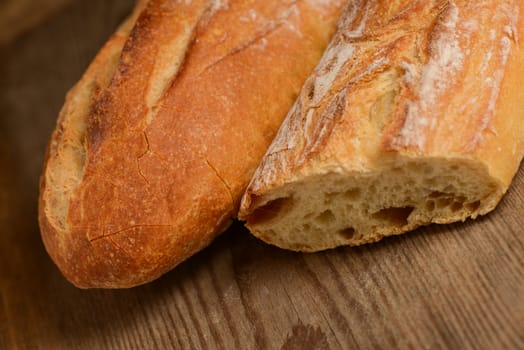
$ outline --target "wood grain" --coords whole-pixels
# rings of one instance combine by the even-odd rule
[[[164,349],[168,348],[279,349],[406,349],[524,349],[524,167],[520,170],[508,194],[494,213],[477,221],[447,226],[431,226],[406,235],[387,239],[380,243],[358,248],[346,248],[310,255],[283,251],[253,239],[240,224],[236,224],[211,246],[154,283],[130,290],[110,291],[77,289],[64,280],[47,255],[40,239],[36,217],[38,178],[46,142],[67,89],[77,80],[99,47],[132,7],[131,1],[82,0],[9,47],[0,49],[0,191],[0,349]]]

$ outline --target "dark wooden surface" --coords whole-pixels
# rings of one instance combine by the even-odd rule
[[[110,291],[77,289],[64,280],[47,255],[40,239],[36,212],[39,173],[46,143],[66,91],[78,78],[97,50],[130,9],[131,1],[80,0],[38,28],[0,51],[0,349],[152,349],[177,348],[274,349],[406,349],[524,349],[524,167],[518,174],[511,189],[495,213],[476,221],[447,226],[432,226],[404,236],[387,239],[380,243],[354,249],[347,248],[311,255],[291,253],[266,245],[250,236],[238,223],[208,248],[154,283],[130,290]]]

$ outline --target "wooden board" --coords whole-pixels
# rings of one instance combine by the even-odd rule
[[[46,143],[65,93],[79,77],[97,50],[132,6],[131,1],[80,0],[36,30],[0,50],[0,258],[0,349],[160,349],[164,348],[297,349],[359,348],[364,349],[442,349],[524,349],[524,167],[518,174],[508,194],[495,213],[476,221],[447,226],[430,226],[407,235],[387,239],[380,243],[354,249],[347,248],[311,255],[287,252],[264,244],[250,236],[240,224],[235,225],[207,249],[155,282],[135,289],[111,291],[77,289],[64,280],[47,255],[40,239],[36,211],[39,173]]]

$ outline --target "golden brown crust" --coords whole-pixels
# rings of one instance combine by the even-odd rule
[[[524,52],[521,41],[524,34],[524,3],[516,0],[494,1],[396,1],[362,0],[350,2],[343,13],[338,31],[313,75],[308,79],[295,105],[266,154],[244,197],[239,217],[246,218],[260,205],[267,201],[264,197],[288,185],[333,172],[364,175],[378,172],[389,164],[401,161],[439,159],[459,160],[487,170],[487,174],[497,186],[496,200],[489,200],[477,211],[482,214],[492,209],[510,184],[524,153],[524,99],[517,80],[524,70]],[[451,216],[449,221],[461,219]]]
[[[138,18],[123,46],[119,61],[107,85],[96,82],[88,104],[90,112],[85,118],[85,156],[63,195],[57,196],[55,174],[64,170],[65,153],[54,150],[67,143],[59,130],[72,131],[59,121],[42,181],[40,216],[42,232],[47,249],[67,278],[79,287],[129,287],[153,280],[205,246],[227,227],[238,208],[241,196],[253,172],[297,94],[303,81],[315,65],[332,33],[342,1],[212,1],[196,0],[189,2],[151,0]],[[56,210],[55,201],[64,201],[66,219],[62,220]],[[70,93],[63,113],[70,115],[67,105],[86,91]]]

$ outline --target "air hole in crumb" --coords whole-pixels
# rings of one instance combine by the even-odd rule
[[[449,197],[441,197],[443,198],[438,198],[436,202],[436,206],[439,210],[440,209],[447,207],[451,205],[453,201],[453,199]]]
[[[344,238],[348,240],[350,240],[354,238],[355,234],[355,229],[351,227],[347,228],[346,228],[339,231],[339,234]]]
[[[309,224],[304,224],[303,226],[303,230],[306,231],[310,231],[311,227]]]
[[[372,215],[374,219],[379,219],[377,220],[385,221],[392,225],[399,227],[406,226],[408,223],[408,219],[415,207],[407,206],[409,207],[393,208],[389,208],[383,209]]]
[[[344,192],[344,197],[347,199],[354,200],[352,199],[357,199],[359,198],[361,193],[360,189],[356,188],[352,189],[350,189]]]
[[[462,209],[463,207],[463,203],[459,202],[454,202],[451,206],[451,208],[450,208],[452,212],[456,212]]]
[[[433,201],[427,201],[425,206],[427,211],[432,212],[435,208],[435,202]]]
[[[292,205],[293,199],[292,197],[283,197],[285,198],[280,198],[270,201],[264,205],[258,208],[251,214],[247,218],[247,224],[253,225],[272,220],[276,217],[285,209]]]
[[[322,224],[328,223],[335,220],[335,217],[332,211],[330,210],[326,210],[317,216],[316,221]]]
[[[403,171],[402,169],[398,167],[395,167],[391,169],[391,172],[396,173],[402,173]]]
[[[471,203],[466,204],[466,208],[470,211],[472,212],[476,212],[480,207],[481,203],[480,201],[476,201]]]
[[[435,191],[429,194],[430,199],[431,198],[438,198],[444,196],[448,195],[447,194],[443,192],[437,191]]]

